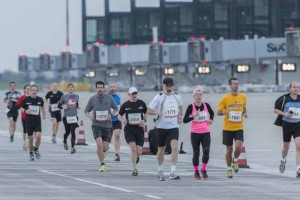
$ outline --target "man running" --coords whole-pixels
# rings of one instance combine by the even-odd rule
[[[25,113],[27,115],[26,118],[26,126],[28,137],[28,145],[30,156],[30,161],[34,161],[34,159],[33,150],[37,159],[40,159],[41,157],[39,150],[39,149],[41,142],[42,127],[40,114],[42,110],[42,116],[44,120],[46,116],[46,115],[44,107],[44,103],[43,98],[37,96],[38,90],[38,86],[33,84],[30,88],[30,96],[27,97],[23,102],[21,111]],[[33,133],[35,133],[35,144],[33,148],[33,145]]]
[[[27,142],[28,144],[27,137],[26,120],[26,113],[22,112],[21,113],[21,117],[23,129],[23,142],[24,140],[23,149],[25,151],[27,151]],[[26,84],[24,87],[24,95],[21,96],[18,100],[17,104],[21,107],[23,102],[27,96],[28,97],[30,94],[30,87],[31,89],[30,85]]]
[[[5,112],[9,121],[9,126],[10,142],[13,142],[14,138],[14,134],[16,129],[16,123],[18,116],[18,111],[19,107],[17,104],[17,102],[21,95],[20,92],[16,91],[16,84],[13,80],[11,83],[10,81],[10,91],[9,91],[5,93],[4,102],[7,103],[7,108],[6,106]]]
[[[133,169],[132,176],[138,176],[138,171],[136,165],[139,161],[139,157],[142,153],[144,141],[144,128],[147,116],[146,117],[147,107],[144,101],[137,99],[138,91],[134,86],[128,89],[129,100],[123,103],[119,111],[119,120],[125,125],[124,132],[126,141],[130,147],[131,151],[131,158]],[[125,115],[124,119],[122,116]]]
[[[237,78],[231,77],[228,82],[231,92],[223,96],[221,101],[218,106],[217,116],[224,116],[223,135],[223,144],[226,145],[226,161],[228,169],[227,170],[227,178],[233,178],[232,166],[236,174],[240,170],[237,162],[242,148],[244,138],[243,135],[243,117],[248,118],[246,107],[246,95],[242,93],[238,92],[239,82]],[[233,140],[235,140],[235,148],[233,157],[232,159],[233,147]]]
[[[297,166],[296,177],[300,179],[300,102],[299,87],[299,83],[293,81],[290,84],[289,89],[289,93],[278,98],[275,103],[274,112],[275,113],[282,116],[282,122],[283,140],[282,157],[279,168],[280,172],[283,173],[285,172],[286,159],[289,149],[292,135],[295,141],[296,151],[296,162]]]
[[[120,136],[122,128],[122,125],[118,118],[117,114],[116,116],[112,116],[112,126],[114,142],[115,154],[115,161],[120,161],[120,147],[121,145]],[[108,90],[109,90],[108,94],[110,94],[113,98],[118,107],[120,107],[121,103],[121,99],[119,95],[115,93],[117,88],[115,83],[114,82],[110,82],[108,86]]]
[[[176,174],[176,166],[178,158],[178,149],[179,127],[183,119],[182,115],[183,111],[183,101],[181,96],[177,93],[173,92],[174,80],[168,77],[163,80],[163,92],[155,96],[153,100],[149,103],[147,114],[152,115],[158,115],[157,126],[157,138],[158,150],[156,155],[158,164],[158,178],[161,182],[165,180],[163,171],[163,167],[164,155],[167,139],[169,137],[171,141],[171,146],[172,150],[171,157],[171,172],[169,178],[173,180],[177,180],[180,179],[180,176]]]
[[[107,170],[105,163],[105,154],[104,152],[108,150],[109,146],[109,137],[111,134],[112,124],[111,117],[115,115],[118,111],[118,107],[115,102],[111,95],[104,93],[105,85],[103,81],[97,81],[95,85],[96,87],[97,94],[91,97],[88,102],[85,108],[84,112],[87,117],[92,121],[92,127],[93,135],[97,145],[97,152],[98,158],[100,162],[100,166],[99,171],[103,172]]]
[[[199,166],[200,146],[201,142],[203,152],[202,161],[201,174],[204,179],[207,179],[208,177],[206,169],[209,158],[211,138],[210,135],[210,124],[212,124],[214,116],[214,112],[209,104],[202,100],[203,94],[202,89],[195,89],[193,92],[194,103],[190,104],[187,108],[183,121],[185,124],[191,121],[191,142],[193,150],[193,156],[192,161],[194,168],[194,178],[197,180],[201,179],[198,167]]]
[[[75,129],[80,126],[78,126],[78,122],[77,109],[80,109],[79,102],[79,97],[78,95],[74,93],[74,85],[70,82],[67,86],[67,93],[62,96],[59,103],[59,108],[63,108],[64,109],[63,122],[65,128],[65,132],[63,141],[64,145],[64,149],[67,150],[69,149],[67,142],[67,138],[71,133],[71,149],[70,153],[72,154],[76,153],[75,144],[76,137],[75,133]]]
[[[51,86],[51,91],[48,92],[45,97],[45,102],[47,102],[49,106],[49,112],[51,117],[52,125],[52,141],[55,145],[56,141],[56,137],[61,119],[61,111],[59,107],[58,106],[60,100],[63,95],[63,93],[62,92],[58,90],[58,86],[57,83],[53,83]]]

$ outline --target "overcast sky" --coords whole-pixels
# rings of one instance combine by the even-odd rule
[[[18,54],[26,54],[29,56],[37,56],[43,52],[48,52],[58,56],[61,50],[66,49],[66,0],[0,0],[0,72],[7,70],[18,71]],[[81,0],[69,0],[70,26],[70,48],[75,52],[81,52],[81,37],[82,33],[81,28]]]

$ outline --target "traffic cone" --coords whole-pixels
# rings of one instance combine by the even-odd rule
[[[86,141],[85,140],[85,135],[84,131],[83,120],[81,120],[80,123],[79,130],[77,138],[76,145],[87,145]]]
[[[142,153],[142,154],[146,155],[144,154],[151,154],[150,149],[150,145],[148,136],[148,132],[147,125],[145,125],[144,128],[144,143]]]
[[[239,157],[237,163],[238,161],[239,168],[250,168],[250,166],[248,166],[247,161],[246,154],[246,150],[244,144],[242,147],[241,153]]]

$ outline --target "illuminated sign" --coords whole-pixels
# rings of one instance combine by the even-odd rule
[[[197,73],[200,74],[210,74],[211,73],[211,69],[210,66],[199,66],[197,69]]]
[[[167,75],[173,75],[175,73],[175,69],[171,67],[167,68],[164,69],[164,74]]]
[[[146,72],[141,70],[142,69],[136,69],[135,72],[135,76],[145,76]]]
[[[91,78],[95,77],[95,71],[90,71],[85,73],[85,77]]]
[[[240,64],[241,65],[236,65],[236,72],[239,73],[246,73],[250,72],[250,65],[246,65]]]
[[[281,66],[281,71],[286,72],[292,72],[296,71],[296,64],[294,63],[282,63]]]

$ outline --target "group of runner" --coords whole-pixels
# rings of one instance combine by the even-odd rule
[[[121,98],[116,92],[116,83],[108,83],[109,92],[105,94],[105,83],[101,81],[95,82],[96,92],[89,100],[84,110],[85,115],[92,121],[92,130],[96,145],[97,153],[100,164],[99,171],[103,172],[107,170],[105,162],[105,154],[114,135],[115,161],[120,161],[120,135],[123,124],[125,139],[131,150],[132,176],[138,176],[137,164],[142,153],[144,141],[144,127],[148,115],[154,115],[158,118],[156,124],[157,130],[157,149],[158,178],[161,182],[165,180],[163,165],[166,142],[171,140],[171,167],[169,179],[177,180],[181,177],[175,172],[178,158],[178,148],[179,128],[181,123],[191,123],[191,142],[193,150],[192,162],[194,170],[194,178],[198,180],[202,178],[208,179],[207,166],[209,160],[210,146],[211,141],[210,130],[215,114],[209,103],[203,101],[203,92],[199,87],[192,92],[193,103],[188,105],[184,115],[183,110],[183,100],[180,94],[173,91],[174,83],[172,78],[167,77],[163,81],[163,91],[156,95],[150,102],[148,108],[144,101],[138,98],[138,90],[134,86],[128,89],[128,100],[121,104]],[[9,122],[10,141],[13,142],[16,121],[18,116],[18,104],[21,108],[24,137],[23,149],[27,151],[26,134],[28,135],[28,145],[30,156],[30,160],[34,160],[34,153],[36,158],[40,159],[39,147],[41,139],[41,112],[44,119],[46,116],[43,98],[37,96],[38,89],[36,85],[25,85],[23,97],[15,89],[15,82],[10,82],[10,91],[6,93],[5,100],[7,107],[6,111]],[[237,174],[239,170],[238,159],[243,145],[244,131],[243,125],[244,119],[248,117],[247,112],[247,99],[245,94],[239,92],[239,82],[237,78],[229,78],[228,85],[231,92],[224,95],[219,103],[217,110],[217,115],[224,116],[223,131],[223,143],[226,147],[225,157],[227,166],[227,178],[233,178],[233,171]],[[73,84],[67,84],[67,93],[64,94],[58,90],[57,84],[52,84],[51,91],[47,93],[45,99],[48,104],[52,122],[52,142],[56,144],[56,136],[61,116],[61,109],[64,109],[63,120],[65,128],[64,141],[64,149],[68,150],[67,138],[71,133],[71,154],[76,153],[75,144],[75,130],[78,126],[77,110],[80,109],[79,102],[79,96],[75,94]],[[279,167],[282,174],[285,169],[286,159],[292,135],[296,144],[297,179],[300,175],[300,105],[299,86],[298,82],[291,82],[290,87],[290,92],[276,100],[274,112],[282,116],[283,140],[282,160]],[[202,148],[202,161],[201,167],[199,171],[200,144]],[[33,146],[33,136],[35,132],[35,143]]]

